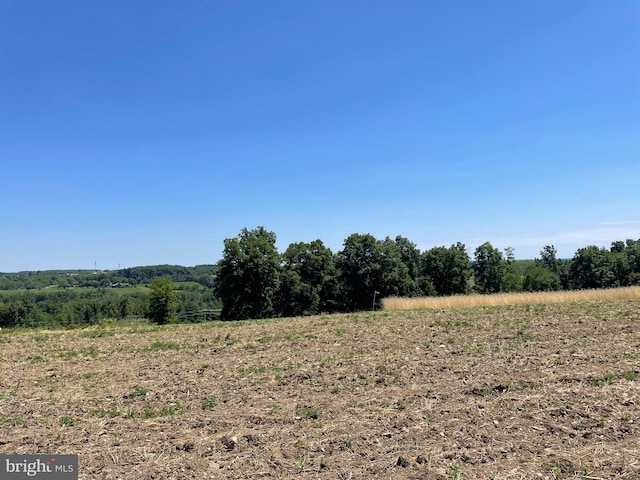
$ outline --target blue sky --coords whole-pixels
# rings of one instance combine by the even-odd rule
[[[405,235],[422,250],[461,241],[472,251],[487,240],[500,249],[512,246],[518,259],[534,258],[545,245],[554,244],[562,257],[572,257],[577,248],[640,237],[640,5],[636,0],[408,1],[117,1],[113,2],[5,0],[0,3],[0,178],[3,206],[0,210],[0,271],[70,268],[113,268],[164,263],[190,265],[216,262],[222,256],[223,240],[260,224],[277,233],[280,252],[293,242],[318,239],[337,252],[350,233],[370,233],[378,237]]]

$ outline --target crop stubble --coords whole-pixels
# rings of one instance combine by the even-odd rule
[[[293,478],[496,478],[640,478],[640,443],[638,397],[640,382],[638,319],[640,300],[624,300],[550,305],[530,305],[426,311],[364,313],[275,320],[157,327],[129,322],[73,331],[2,332],[0,336],[0,454],[50,453],[79,455],[82,479]]]

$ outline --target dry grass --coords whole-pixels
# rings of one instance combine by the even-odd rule
[[[590,301],[636,299],[640,299],[640,286],[623,288],[567,291],[541,292],[507,293],[488,295],[462,295],[442,297],[417,297],[413,298],[401,297],[389,297],[382,300],[383,308],[389,311],[476,307],[480,306],[523,305],[586,302]]]
[[[370,478],[456,480],[557,479],[640,479],[640,300],[608,300],[583,303],[364,313],[250,322],[157,326],[141,324],[117,324],[72,331],[0,331],[0,454],[56,453],[79,455],[80,480],[153,479],[359,479]]]

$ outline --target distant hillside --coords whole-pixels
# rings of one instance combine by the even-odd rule
[[[192,267],[188,267],[176,265],[155,265],[153,266],[141,266],[110,271],[76,270],[71,269],[66,270],[29,271],[14,273],[0,273],[0,290],[32,290],[56,287],[61,289],[77,287],[109,287],[145,285],[158,276],[168,276],[175,282],[195,282],[209,288],[213,286],[217,265],[199,265]]]

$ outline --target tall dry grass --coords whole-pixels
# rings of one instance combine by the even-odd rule
[[[461,295],[442,297],[416,297],[412,298],[402,297],[389,297],[382,300],[384,310],[409,310],[432,309],[461,308],[465,307],[531,304],[565,303],[584,302],[598,300],[635,299],[640,298],[640,286],[608,289],[543,292],[509,293],[504,293],[488,295]]]

